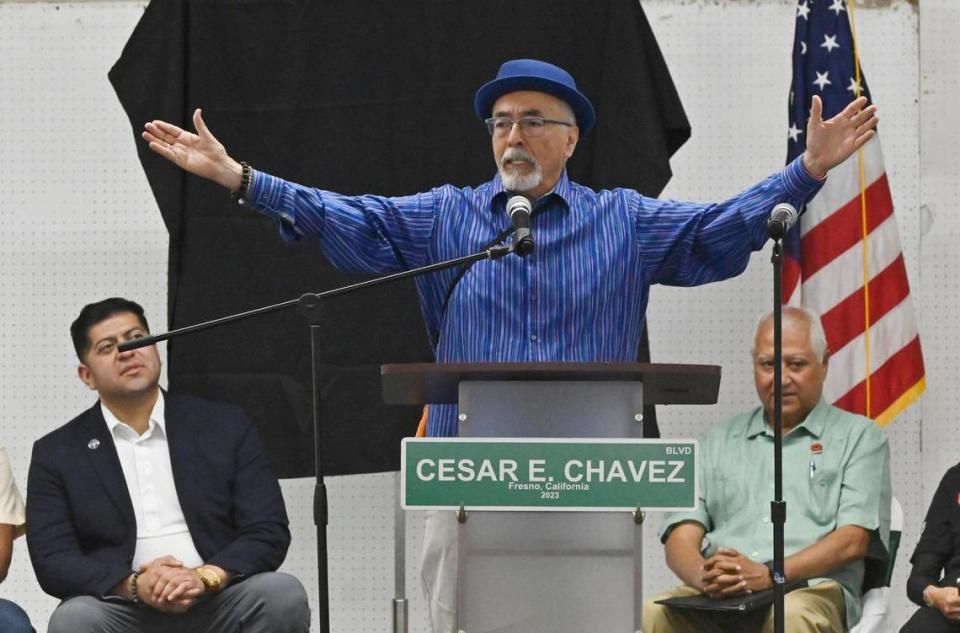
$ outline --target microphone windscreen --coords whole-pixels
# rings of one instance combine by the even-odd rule
[[[532,206],[530,201],[527,197],[520,195],[515,195],[508,199],[506,207],[508,216],[512,218],[515,213],[519,211],[525,211],[528,216],[532,213]]]

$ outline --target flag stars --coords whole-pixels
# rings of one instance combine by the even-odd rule
[[[797,15],[798,19],[802,17],[803,18],[809,20],[808,14],[809,16],[810,8],[805,0],[799,4],[797,10]]]
[[[850,77],[850,84],[847,88],[847,90],[859,96],[861,89],[860,85],[854,77]]]
[[[804,55],[807,53],[807,45],[805,41],[800,41],[801,47],[801,54]]]
[[[832,85],[832,82],[828,79],[829,71],[825,71],[822,73],[816,71],[817,78],[812,83],[818,87],[822,91],[826,85]]]
[[[799,138],[803,131],[799,129],[794,122],[791,122],[790,128],[788,128],[788,136],[792,141],[797,142]]]
[[[832,36],[824,35],[824,42],[820,46],[827,49],[828,54],[831,53],[834,48],[838,48],[841,46],[836,42],[837,37],[836,35]]]
[[[827,9],[835,12],[838,17],[841,11],[845,11],[844,3],[843,0],[833,0],[832,5]]]

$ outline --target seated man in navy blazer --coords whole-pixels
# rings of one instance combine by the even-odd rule
[[[48,633],[192,632],[243,633],[307,633],[311,621],[305,592],[298,579],[275,571],[285,557],[291,539],[283,499],[253,426],[237,408],[164,393],[158,386],[160,363],[155,345],[121,353],[117,344],[149,334],[143,309],[134,302],[115,297],[85,306],[70,328],[79,360],[78,377],[101,398],[93,407],[35,443],[27,486],[28,547],[37,578],[46,592],[62,600],[50,619]]]

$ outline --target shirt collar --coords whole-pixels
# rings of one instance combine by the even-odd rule
[[[154,427],[158,427],[164,436],[166,435],[165,424],[165,407],[163,391],[159,390],[157,399],[150,413],[148,431],[144,435],[149,435]],[[117,436],[118,429],[125,428],[133,431],[130,427],[117,418],[101,401],[100,405],[103,416],[108,428],[113,436]]]
[[[804,430],[811,435],[818,438],[823,434],[826,416],[824,415],[825,411],[829,406],[822,397],[817,404],[808,414],[804,420],[795,428]],[[761,434],[773,435],[773,429],[766,421],[763,407],[758,407],[750,419],[746,431],[746,438],[752,438]]]
[[[568,210],[570,207],[570,200],[572,193],[572,189],[566,168],[564,169],[560,178],[554,188],[533,202],[534,213],[552,197],[556,196],[564,205]],[[504,205],[507,197],[513,193],[505,189],[499,171],[498,171],[493,179],[492,184],[494,194],[491,202],[500,202]],[[491,203],[491,209],[496,209],[495,205]]]
[[[554,188],[552,193],[559,197],[566,205],[569,209],[572,192],[572,189],[566,169],[564,169],[559,180]]]

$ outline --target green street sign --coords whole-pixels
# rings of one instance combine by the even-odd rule
[[[696,440],[665,440],[574,438],[541,439],[513,438],[408,438],[402,441],[402,507],[406,509],[449,509],[563,511],[654,510],[666,511],[695,509],[699,497],[696,464],[697,444]]]

